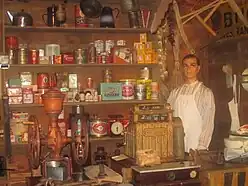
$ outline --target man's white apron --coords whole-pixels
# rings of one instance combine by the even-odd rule
[[[198,83],[200,84],[194,89],[193,94],[187,95],[182,95],[179,91],[178,97],[175,101],[174,105],[175,115],[176,117],[180,117],[182,120],[183,125],[185,134],[184,140],[185,142],[185,152],[189,152],[190,148],[195,149],[197,149],[199,143],[199,139],[202,129],[202,118],[195,102],[195,95],[202,83]]]

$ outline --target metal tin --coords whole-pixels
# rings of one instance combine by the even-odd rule
[[[130,100],[134,99],[135,95],[134,97],[134,93],[135,81],[137,80],[131,79],[123,79],[125,80],[120,80],[121,83],[122,81],[122,98],[125,100]]]
[[[46,50],[42,49],[37,50],[39,51],[39,57],[41,57],[45,56],[45,51]]]
[[[137,84],[136,87],[136,99],[139,100],[145,100],[146,98],[146,92],[145,85],[143,84]]]
[[[94,43],[92,41],[89,45],[88,52],[88,63],[96,63],[96,48]]]
[[[151,99],[154,100],[158,99],[159,97],[159,87],[158,82],[152,82],[151,85]]]
[[[142,69],[141,68],[140,74],[141,72],[140,77],[141,79],[145,79],[145,80],[149,79],[150,75],[150,73],[149,68],[145,67]]]
[[[27,48],[19,48],[18,51],[18,64],[27,64],[28,62],[28,52]]]
[[[39,62],[39,51],[34,49],[30,49],[32,50],[29,50],[28,59],[29,64],[38,64]]]
[[[30,104],[32,104],[34,101],[33,92],[32,88],[23,88],[23,103]]]
[[[45,89],[49,88],[49,74],[47,73],[38,73],[37,76],[37,83],[38,89]]]
[[[75,63],[78,64],[86,64],[87,62],[87,50],[85,49],[79,49],[81,48],[77,49],[74,51],[74,55]]]
[[[17,50],[15,49],[9,49],[8,52],[8,61],[9,59],[8,63],[11,64],[16,64],[17,60]]]
[[[114,47],[115,41],[113,40],[106,40],[105,43],[105,52],[110,53],[111,53],[112,48]]]
[[[33,77],[32,79],[32,73],[30,72],[21,72],[20,74],[21,84],[22,86],[26,86],[27,84],[27,86],[32,85],[32,81]]]
[[[53,56],[49,56],[49,63],[51,64],[55,64],[55,55],[51,55]]]
[[[95,119],[91,121],[90,122],[90,135],[98,137],[104,136],[108,134],[108,123],[105,121],[103,121],[99,119]]]
[[[112,71],[110,69],[106,69],[105,71],[104,69],[104,82],[107,83],[112,82]]]
[[[96,53],[98,54],[102,54],[100,53],[104,52],[104,48],[105,50],[104,45],[104,41],[102,40],[97,40],[93,43],[95,43]]]

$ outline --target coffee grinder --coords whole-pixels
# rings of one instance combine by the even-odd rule
[[[82,123],[80,127],[81,129],[80,135],[71,138],[63,136],[58,125],[58,117],[62,110],[63,106],[64,95],[57,89],[53,88],[46,93],[42,95],[43,105],[44,103],[44,109],[47,114],[49,118],[48,132],[47,137],[41,133],[41,127],[38,122],[37,118],[34,116],[30,116],[29,120],[30,124],[28,132],[29,146],[29,157],[30,163],[33,169],[37,169],[41,164],[42,168],[42,174],[44,178],[56,180],[67,180],[71,179],[72,173],[72,163],[70,157],[63,157],[61,154],[62,149],[68,144],[72,144],[75,150],[74,159],[77,163],[84,163],[87,158],[88,146],[88,133],[86,123]],[[43,158],[41,158],[41,146],[46,146],[51,151]]]

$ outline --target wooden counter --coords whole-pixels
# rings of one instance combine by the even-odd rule
[[[248,186],[248,164],[242,164],[226,163],[223,165],[218,165],[214,163],[206,162],[204,162],[204,166],[201,168],[200,177],[201,182],[202,186]],[[121,174],[125,174],[124,177],[124,181],[129,181],[132,176],[132,172],[130,167],[136,162],[133,160],[124,160],[119,162],[113,161],[111,161],[111,168],[117,172]]]
[[[201,183],[202,181],[202,186],[247,186],[248,184],[248,164],[242,164],[226,163],[223,165],[218,165],[209,163],[207,167],[205,166],[202,170],[200,175]]]

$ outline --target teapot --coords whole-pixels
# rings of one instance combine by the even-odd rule
[[[120,9],[116,8],[112,9],[111,7],[103,7],[100,18],[100,27],[115,28],[115,20],[118,16],[120,11],[118,10]],[[114,18],[113,12],[116,11],[115,17]]]
[[[11,11],[6,11],[9,19],[13,26],[17,26],[21,27],[32,26],[33,24],[33,19],[31,15],[27,13],[22,9],[21,12],[13,13],[9,12]]]

